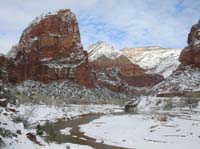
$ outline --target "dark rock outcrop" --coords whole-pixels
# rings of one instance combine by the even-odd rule
[[[7,107],[8,101],[5,99],[0,99],[0,107]]]

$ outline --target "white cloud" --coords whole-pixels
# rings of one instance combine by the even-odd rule
[[[0,32],[0,37],[7,39],[15,39],[11,41],[17,41],[21,33],[33,18],[44,12],[52,11],[58,9],[69,8],[76,13],[79,22],[81,33],[82,41],[85,47],[99,40],[104,40],[120,48],[129,46],[129,47],[153,45],[158,45],[166,47],[178,47],[182,48],[186,45],[187,35],[192,25],[199,19],[200,1],[196,0],[168,0],[164,1],[158,0],[83,0],[59,0],[55,1],[49,0],[14,0],[0,0],[0,21],[1,25]],[[10,44],[13,42],[6,42],[2,45]]]
[[[134,0],[110,0],[108,4],[106,3],[102,3],[90,11],[95,13],[92,15],[98,15],[102,17],[104,22],[113,28],[120,30],[126,30],[128,33],[126,37],[117,43],[119,47],[128,46],[141,46],[150,44],[153,45],[158,45],[168,47],[184,47],[186,44],[187,35],[190,29],[191,25],[195,23],[198,20],[200,7],[200,1],[190,1],[190,4],[188,4],[188,1],[184,1],[170,0],[166,1],[150,0],[142,0],[138,1]],[[183,10],[178,10],[178,5],[182,5]]]

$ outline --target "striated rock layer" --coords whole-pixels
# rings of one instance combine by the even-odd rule
[[[76,82],[81,85],[92,86],[92,82],[90,74],[91,70],[88,65],[88,61],[87,52],[83,51],[83,48],[81,43],[79,30],[77,21],[75,16],[70,10],[66,9],[67,10],[61,10],[53,14],[49,14],[35,19],[24,31],[17,46],[13,47],[13,48],[9,56],[14,62],[15,66],[12,70],[12,75],[8,77],[10,81],[15,82],[21,82],[25,80],[36,80],[44,82],[47,82],[55,80],[62,80],[67,79],[72,80]]]

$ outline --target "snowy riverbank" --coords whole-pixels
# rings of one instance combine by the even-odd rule
[[[104,113],[104,114],[108,113],[119,112],[123,110],[118,106],[110,105],[70,105],[61,107],[59,106],[36,105],[28,104],[30,105],[20,105],[20,107],[14,107],[9,105],[5,108],[0,107],[0,120],[1,136],[5,136],[1,138],[3,148],[7,149],[16,148],[14,149],[23,148],[27,148],[31,149],[40,148],[65,148],[69,147],[73,149],[83,148],[90,148],[92,147],[80,145],[68,143],[58,144],[52,142],[50,143],[45,142],[43,138],[37,135],[36,135],[36,131],[35,126],[38,124],[43,124],[47,121],[53,122],[60,119],[65,119],[67,120],[77,118],[82,115],[93,113]],[[37,142],[32,141],[26,137],[28,133],[32,133],[35,137],[36,136]]]

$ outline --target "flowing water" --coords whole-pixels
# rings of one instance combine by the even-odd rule
[[[60,120],[54,123],[49,123],[43,126],[42,129],[48,134],[46,138],[47,143],[48,142],[52,142],[53,141],[60,144],[63,143],[70,143],[82,145],[87,145],[97,149],[125,149],[125,148],[103,144],[103,142],[100,143],[96,142],[96,139],[85,136],[83,132],[80,131],[80,125],[86,124],[92,121],[101,117],[103,115],[97,114],[89,114],[87,115],[81,116],[80,118],[72,120],[64,121],[66,120]],[[70,131],[71,134],[69,135],[65,135],[60,133],[60,130],[67,128],[68,127],[72,128]]]

